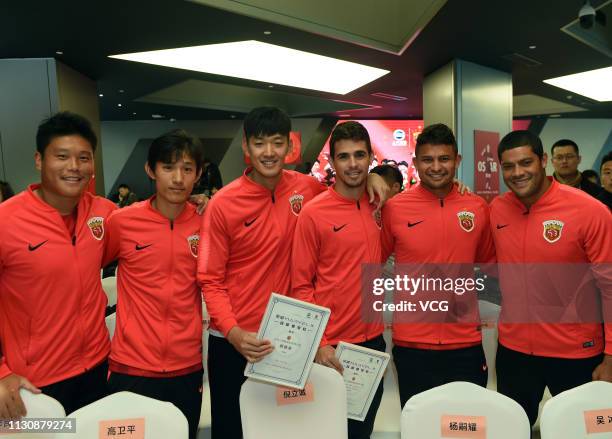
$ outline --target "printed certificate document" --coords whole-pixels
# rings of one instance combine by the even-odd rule
[[[330,310],[326,308],[273,293],[268,304],[257,335],[261,339],[270,340],[274,346],[274,351],[259,362],[255,363],[248,363],[245,372],[245,376],[271,383],[294,388],[303,389],[310,372],[313,362],[330,315]]]
[[[347,396],[347,417],[354,420],[363,421],[366,416],[381,379],[382,379],[390,358],[390,354],[348,343],[340,342],[336,349],[336,355],[344,369],[343,376],[346,388]]]

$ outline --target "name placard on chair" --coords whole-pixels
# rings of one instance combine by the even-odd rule
[[[607,409],[584,411],[584,415],[586,430],[587,434],[601,433],[608,432],[612,432],[612,408]]]
[[[314,389],[313,385],[309,381],[305,385],[304,389],[298,389],[280,386],[277,386],[276,398],[278,406],[310,402],[314,402]]]
[[[445,414],[441,416],[441,438],[486,439],[486,416],[447,415]]]
[[[104,439],[122,437],[132,439],[145,439],[145,418],[134,418],[132,419],[106,420],[99,422],[99,439]]]

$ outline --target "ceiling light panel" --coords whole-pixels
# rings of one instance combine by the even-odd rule
[[[252,40],[246,41],[124,54],[112,55],[112,58],[164,66],[283,85],[340,94],[346,94],[387,74],[390,71],[355,63]]]
[[[567,90],[572,92],[601,102],[612,101],[612,67],[608,67],[575,74],[554,78],[544,80],[545,83]]]

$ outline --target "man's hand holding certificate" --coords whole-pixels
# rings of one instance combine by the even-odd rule
[[[347,393],[347,418],[362,421],[365,419],[377,389],[387,367],[390,355],[386,353],[352,344],[340,342],[336,349],[336,356],[344,369],[343,376]]]
[[[264,381],[285,386],[302,389],[306,382],[330,315],[329,309],[273,293],[268,304],[257,335],[257,339],[270,341],[273,348],[271,352],[257,362],[247,364],[245,371],[245,376]]]

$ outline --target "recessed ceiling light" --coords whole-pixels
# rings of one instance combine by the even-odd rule
[[[136,115],[138,113],[134,112],[133,111],[133,115]]]
[[[342,94],[346,94],[387,74],[388,70],[381,69],[316,54],[251,40],[245,41],[125,54],[112,55],[111,58],[126,60],[221,75],[328,92]],[[277,63],[283,61],[283,68],[278,68]],[[261,60],[273,60],[262,64]],[[251,65],[258,65],[255,70]]]
[[[120,88],[119,93],[124,93],[124,91],[125,90],[121,89]]]
[[[169,121],[173,123],[177,121],[176,120],[175,118],[170,118]]]
[[[270,31],[264,31],[264,33],[263,31],[264,35],[270,35],[273,33]]]
[[[268,85],[268,88],[274,88],[274,85]]]
[[[573,99],[573,95],[567,95],[566,98],[570,100]]]
[[[119,107],[122,107],[122,104],[120,103],[116,105]]]
[[[104,96],[101,92],[99,95],[99,97],[103,97]]]
[[[231,118],[233,119],[237,117],[234,115],[230,115],[230,119]]]
[[[348,114],[339,114],[339,117],[349,117],[352,115]]]
[[[59,50],[55,52],[57,55],[63,55],[63,51],[59,51]]]
[[[535,45],[531,45],[530,44],[529,49],[533,50],[536,49],[537,46]]]
[[[608,101],[612,101],[612,87],[609,86],[612,84],[612,67],[608,67],[555,78],[543,80],[543,82],[601,102]]]
[[[548,116],[551,118],[559,118],[562,116],[559,114],[552,114]]]
[[[164,117],[163,115],[157,114],[152,114],[151,117],[155,119],[160,119]]]

